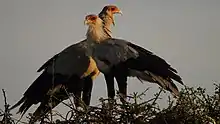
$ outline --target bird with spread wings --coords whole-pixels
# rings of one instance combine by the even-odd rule
[[[75,97],[74,101],[76,106],[79,106],[79,100],[81,97],[81,91],[83,94],[82,99],[86,105],[89,105],[90,103],[93,81],[99,74],[99,70],[97,69],[96,64],[92,57],[91,57],[87,51],[88,43],[84,40],[80,42],[72,45],[68,47],[61,52],[57,54],[50,59],[37,70],[37,72],[43,72],[30,86],[26,91],[20,101],[19,101],[13,106],[9,109],[13,109],[22,104],[19,109],[18,113],[24,114],[33,104],[41,103],[37,110],[33,113],[34,119],[32,120],[36,121],[39,117],[45,115],[50,109],[55,107],[61,102],[69,98],[68,93],[73,93]],[[103,19],[103,25],[107,33],[111,34],[110,24],[114,23],[113,20],[113,15],[121,12],[119,8],[113,5],[106,5],[98,15]]]
[[[127,77],[134,76],[142,80],[154,83],[156,83],[166,90],[170,91],[173,95],[178,96],[179,92],[177,86],[174,84],[173,79],[181,84],[183,84],[181,77],[177,73],[176,69],[175,69],[168,64],[165,60],[149,51],[131,42],[121,39],[111,38],[108,33],[104,30],[103,25],[103,20],[98,17],[99,16],[93,15],[88,15],[85,19],[85,24],[88,25],[87,35],[87,41],[89,45],[88,49],[92,55],[91,55],[94,59],[96,63],[99,70],[104,74],[107,85],[108,95],[110,98],[114,98],[115,94],[114,85],[114,79],[115,77],[118,84],[119,90],[123,97],[122,101],[125,100],[127,93]]]

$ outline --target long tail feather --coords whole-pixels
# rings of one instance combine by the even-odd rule
[[[133,77],[137,77],[140,81],[141,79],[141,83],[143,81],[154,82],[154,81],[151,76],[147,74],[144,72],[139,71],[135,70],[131,70],[133,69],[129,70],[129,76]]]
[[[8,109],[11,110],[17,107],[22,103],[25,101],[25,97],[22,97],[17,103],[10,108]]]
[[[26,99],[19,109],[17,113],[18,115],[18,113],[25,114],[26,111],[30,108],[33,103]]]
[[[174,96],[179,96],[179,91],[177,87],[173,82],[171,79],[165,79],[160,76],[158,76],[152,73],[148,72],[157,83],[159,85],[166,90],[170,91]]]
[[[147,71],[143,72],[134,70],[130,70],[130,76],[136,77],[140,80],[146,81],[152,83],[156,83],[160,86],[166,90],[170,91],[174,96],[178,96],[179,94],[178,88],[177,87],[173,82],[171,79],[164,79],[163,77],[159,76],[156,75],[152,73]]]
[[[162,77],[165,78],[170,78],[180,83],[181,84],[183,84],[183,82],[180,76],[178,75],[177,74],[177,70],[173,68],[163,59],[158,56],[155,55],[151,52],[139,46],[132,43],[129,43],[128,45],[135,49],[139,54],[139,57],[135,59],[131,59],[131,60],[127,62],[129,68],[130,66],[132,69],[136,69],[140,71],[148,71],[152,73]]]
[[[46,93],[50,88],[52,83],[50,83],[51,79],[51,76],[44,72],[31,84],[31,85],[26,91],[24,94],[24,96],[14,105],[9,109],[11,110],[19,106],[20,104],[21,106],[18,111],[17,114],[19,113],[23,116],[26,112],[33,104],[38,104],[36,103],[41,102],[42,99]]]

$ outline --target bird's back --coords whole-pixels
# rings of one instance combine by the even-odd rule
[[[105,60],[112,64],[118,64],[120,62],[126,61],[127,59],[132,58],[136,58],[138,56],[138,52],[134,49],[132,47],[128,46],[126,41],[125,40],[110,38],[105,41],[104,41],[99,44],[95,45],[93,52],[93,55],[99,59],[101,60]]]
[[[37,71],[39,72],[43,70],[47,71],[49,73],[59,73],[65,75],[71,76],[72,74],[81,75],[82,75],[83,72],[86,71],[87,67],[86,66],[89,62],[89,58],[87,52],[87,46],[88,48],[87,41],[86,43],[85,40],[78,43],[72,45],[68,47],[59,53],[54,56],[42,65]]]

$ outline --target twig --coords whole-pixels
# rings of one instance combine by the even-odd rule
[[[6,93],[4,89],[2,89],[4,100],[4,105],[5,109],[4,112],[3,120],[5,124],[10,123],[12,123],[10,115],[11,115],[9,111],[9,104],[7,102]]]

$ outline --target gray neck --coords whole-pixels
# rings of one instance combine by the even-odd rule
[[[104,14],[103,12],[99,14],[99,16],[103,21],[104,28],[106,31],[107,33],[108,31],[108,35],[109,33],[112,37],[111,26],[113,23],[114,25],[114,21],[113,17],[111,17],[105,12]]]
[[[109,38],[111,38],[111,34],[110,36],[107,31],[104,29],[103,25],[91,25],[93,26],[89,26],[89,28],[88,28],[86,36],[87,36],[87,40],[88,42],[99,43]]]
[[[108,33],[112,34],[111,30],[111,26],[113,23],[113,19],[111,17],[107,16],[106,15],[103,19],[104,26],[108,32]]]

